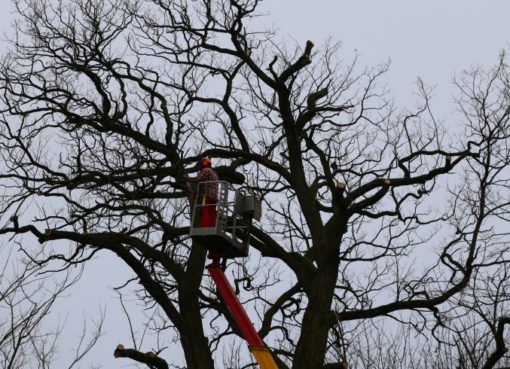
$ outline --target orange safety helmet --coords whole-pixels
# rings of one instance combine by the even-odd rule
[[[210,167],[212,163],[212,161],[210,157],[208,156],[201,158],[200,161],[202,167]]]

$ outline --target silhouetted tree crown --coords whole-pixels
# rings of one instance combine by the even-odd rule
[[[510,251],[508,244],[510,109],[509,71],[504,54],[493,69],[464,72],[456,80],[459,120],[444,124],[433,115],[428,87],[419,80],[417,106],[402,110],[395,107],[382,82],[389,65],[360,68],[356,55],[349,57],[334,43],[296,45],[268,30],[256,28],[254,19],[260,15],[258,0],[137,1],[125,0],[19,0],[16,34],[0,68],[1,109],[0,150],[3,161],[0,171],[2,234],[20,242],[20,248],[43,268],[64,271],[110,251],[128,266],[135,277],[126,283],[156,316],[150,325],[160,336],[161,345],[154,353],[118,346],[114,354],[161,369],[176,361],[191,369],[240,368],[254,363],[237,344],[240,333],[204,271],[206,249],[189,238],[191,190],[183,179],[198,169],[196,163],[201,156],[210,155],[221,177],[263,200],[264,219],[252,229],[250,259],[231,259],[226,267],[236,276],[235,285],[257,328],[281,369],[350,368],[495,368],[507,359],[508,281]],[[177,339],[185,358],[169,357],[159,349]],[[461,134],[452,135],[449,126],[465,126]]]

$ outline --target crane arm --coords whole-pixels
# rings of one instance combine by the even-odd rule
[[[230,311],[242,335],[248,343],[249,349],[257,361],[261,369],[278,369],[274,359],[255,329],[251,321],[236,295],[224,273],[218,260],[213,258],[213,262],[206,267],[217,287],[219,292]]]

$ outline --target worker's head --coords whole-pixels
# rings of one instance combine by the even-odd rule
[[[210,167],[212,163],[211,157],[207,156],[200,159],[200,166],[203,168]]]

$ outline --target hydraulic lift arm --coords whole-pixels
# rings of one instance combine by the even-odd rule
[[[213,258],[212,262],[207,268],[221,295],[224,301],[227,305],[237,325],[243,336],[248,343],[250,352],[253,354],[261,369],[278,369],[278,368],[269,350],[259,336],[247,314],[234,292],[225,275],[217,258]]]

